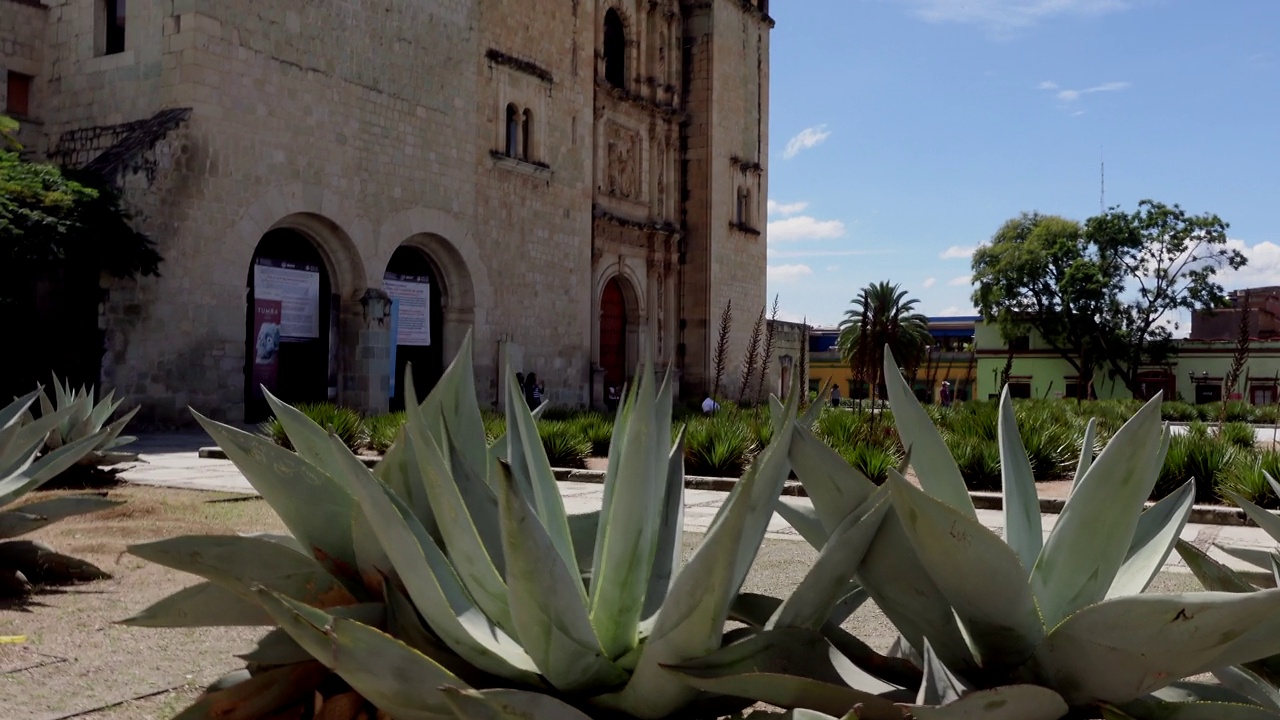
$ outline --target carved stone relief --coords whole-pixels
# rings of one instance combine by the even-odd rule
[[[640,196],[639,189],[639,175],[640,139],[638,133],[615,123],[609,123],[606,128],[607,164],[607,191],[609,195],[626,199],[638,200]]]

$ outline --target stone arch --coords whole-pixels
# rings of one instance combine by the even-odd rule
[[[606,392],[609,385],[628,381],[644,351],[643,344],[649,341],[644,287],[636,268],[623,259],[598,271],[593,290],[592,345],[593,364],[598,370],[599,380],[593,394]],[[610,303],[620,300],[622,315],[616,316],[617,308],[610,308]]]
[[[596,31],[597,54],[599,65],[597,76],[612,86],[624,90],[630,87],[630,76],[635,74],[637,67],[638,30],[635,22],[621,1],[614,0],[603,5]],[[611,70],[611,59],[615,61],[621,58],[621,67],[617,68],[617,76]],[[620,33],[620,37],[613,37],[614,32]]]
[[[493,296],[487,272],[471,234],[451,215],[434,209],[416,208],[388,217],[383,223],[378,236],[378,248],[370,268],[378,276],[369,278],[370,286],[381,286],[383,272],[396,250],[403,245],[423,251],[441,286],[440,300],[442,307],[441,347],[446,364],[455,356],[468,330],[475,328],[477,373],[484,364],[482,358],[494,357],[494,348],[480,346],[490,339],[486,333],[487,309],[493,307]]]

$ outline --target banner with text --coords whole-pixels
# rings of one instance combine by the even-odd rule
[[[392,300],[396,302],[398,310],[397,331],[393,336],[392,345],[413,346],[431,346],[430,323],[430,310],[431,292],[430,279],[425,276],[417,276],[386,273],[384,277],[384,289]]]
[[[252,393],[254,397],[263,397],[262,390],[263,386],[272,391],[276,391],[279,361],[279,352],[281,340],[280,328],[281,306],[280,301],[255,298],[254,305],[254,342],[252,366]]]
[[[320,337],[320,268],[312,265],[260,258],[254,266],[254,295],[256,299],[276,301],[280,303],[279,329],[283,341],[316,339]]]

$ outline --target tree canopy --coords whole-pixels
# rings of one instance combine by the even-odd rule
[[[1143,199],[1132,214],[1115,207],[1082,223],[1056,216],[1025,213],[1006,222],[973,256],[974,302],[985,320],[997,324],[1006,339],[1034,331],[1079,373],[1082,391],[1100,369],[1121,380],[1135,396],[1141,393],[1139,375],[1144,364],[1165,362],[1175,351],[1170,324],[1177,313],[1221,306],[1226,299],[1216,277],[1221,270],[1242,268],[1248,261],[1243,254],[1227,245],[1227,224],[1214,214],[1190,215],[1180,207]]]
[[[871,284],[861,290],[851,302],[851,306],[839,326],[840,333],[836,342],[842,358],[849,366],[855,377],[878,387],[883,383],[883,362],[884,350],[887,345],[900,365],[909,368],[917,367],[930,342],[927,317],[915,310],[918,300],[907,298],[908,292],[886,281]]]
[[[46,276],[62,267],[74,265],[125,277],[137,274],[157,274],[161,258],[149,238],[133,229],[128,213],[122,208],[119,196],[101,179],[46,163],[32,162],[22,157],[16,138],[17,122],[0,115],[0,267],[6,280],[27,280]],[[0,290],[0,300],[13,300],[11,282],[0,282],[8,289]]]

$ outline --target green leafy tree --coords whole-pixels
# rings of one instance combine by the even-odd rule
[[[1025,213],[1005,223],[973,257],[974,301],[985,321],[996,323],[1006,339],[1033,331],[1080,375],[1079,387],[1086,388],[1100,369],[1120,379],[1133,395],[1142,394],[1139,373],[1144,363],[1166,362],[1176,350],[1167,320],[1180,312],[1220,306],[1225,300],[1221,286],[1215,279],[1218,271],[1243,267],[1248,259],[1227,245],[1227,224],[1214,214],[1188,215],[1182,208],[1144,199],[1133,213],[1114,208],[1081,224],[1058,216]]]
[[[855,377],[877,388],[884,384],[883,360],[886,344],[907,369],[914,369],[924,357],[931,340],[928,330],[927,317],[916,311],[917,299],[907,299],[908,293],[897,285],[885,281],[872,284],[862,289],[852,301],[839,328],[837,347]]]

